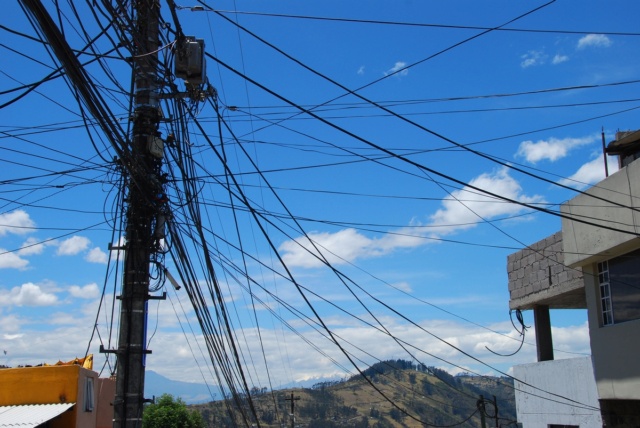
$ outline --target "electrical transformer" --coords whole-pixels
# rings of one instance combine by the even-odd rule
[[[185,36],[182,40],[178,41],[175,58],[175,76],[184,79],[188,84],[197,85],[204,83],[205,77],[205,60],[204,39],[196,39],[194,36]]]

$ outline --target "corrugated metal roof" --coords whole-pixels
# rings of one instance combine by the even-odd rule
[[[76,403],[62,403],[60,404],[17,405],[9,406],[0,406],[0,428],[16,427],[23,428],[33,428],[50,420],[61,414],[73,406]]]

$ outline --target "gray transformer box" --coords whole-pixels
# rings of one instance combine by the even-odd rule
[[[197,85],[204,83],[205,73],[205,60],[204,39],[196,39],[194,36],[186,36],[183,40],[178,42],[175,58],[175,73],[176,77],[184,79],[188,84]]]

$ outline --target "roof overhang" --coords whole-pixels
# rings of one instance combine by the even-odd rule
[[[606,153],[610,155],[618,155],[630,152],[636,152],[640,146],[640,130],[635,131],[630,131],[622,133],[617,134],[621,134],[619,138],[609,143],[606,149]]]
[[[30,428],[34,428],[60,415],[76,404],[74,403],[61,403],[59,404],[42,404],[20,405],[0,406],[0,428],[11,427]]]

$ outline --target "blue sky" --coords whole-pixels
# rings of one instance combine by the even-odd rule
[[[363,365],[389,358],[411,359],[405,351],[370,325],[373,313],[393,334],[415,347],[422,362],[456,372],[466,369],[479,373],[509,372],[511,365],[535,361],[534,330],[529,328],[522,351],[508,359],[489,352],[512,353],[519,344],[509,319],[506,256],[561,229],[559,218],[478,193],[474,187],[527,204],[554,209],[577,193],[556,183],[581,190],[604,178],[601,131],[610,142],[617,130],[638,129],[640,70],[637,1],[557,1],[549,4],[497,1],[378,1],[222,1],[209,4],[221,13],[190,9],[197,3],[179,3],[177,13],[185,34],[204,39],[207,51],[221,62],[207,59],[207,76],[218,94],[222,117],[247,152],[245,156],[228,130],[220,136],[214,109],[205,102],[193,107],[208,137],[227,143],[228,165],[255,208],[263,209],[273,223],[264,225],[275,249],[326,323]],[[96,127],[87,136],[72,89],[61,79],[48,81],[1,110],[0,308],[0,364],[15,365],[70,359],[115,343],[118,310],[112,311],[121,273],[108,244],[121,242],[121,234],[113,231],[119,177],[112,162],[114,152]],[[221,166],[198,127],[189,122],[190,133],[178,141],[189,146],[199,166],[198,195],[207,202],[202,219],[210,245],[272,294],[252,287],[255,299],[220,266],[218,275],[253,385],[267,384],[264,359],[274,386],[302,379],[346,374],[331,359],[355,372],[335,346],[285,309],[284,302],[311,316],[297,289],[277,275],[284,271],[253,218],[240,208],[232,215]],[[174,380],[211,381],[211,370],[188,296],[166,284],[169,300],[149,303],[149,368]],[[56,64],[40,44],[19,34],[37,36],[16,1],[6,3],[2,17],[1,105],[24,92],[7,90],[43,80]],[[589,353],[585,311],[553,311],[554,343],[559,358]],[[119,124],[126,124],[127,95],[93,62],[86,66]],[[67,5],[60,16],[70,46],[82,49],[80,25]],[[319,264],[298,225],[350,283],[361,303],[330,270]],[[120,86],[129,88],[130,68],[112,54],[104,58]],[[81,4],[77,7],[88,34],[96,34],[94,18]],[[250,257],[243,261],[231,246],[240,243]],[[96,368],[114,364],[96,355]],[[101,38],[97,45],[104,54],[110,43]],[[175,273],[175,261],[167,258],[164,266]],[[486,363],[469,359],[450,344]],[[260,41],[231,22],[261,37]],[[296,332],[318,347],[312,349]],[[44,2],[57,21],[51,2]],[[162,14],[171,22],[166,4]],[[532,172],[528,176],[509,166]]]

